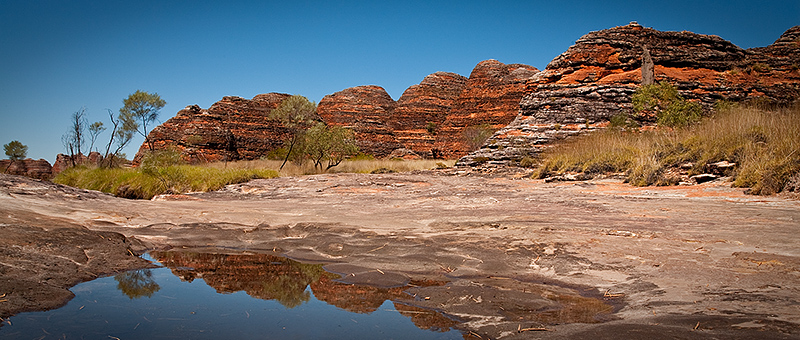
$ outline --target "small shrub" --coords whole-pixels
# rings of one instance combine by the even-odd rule
[[[519,161],[519,165],[520,167],[531,168],[535,166],[536,164],[536,159],[532,157],[526,156]]]
[[[767,73],[772,71],[772,69],[770,65],[762,63],[756,63],[751,66],[751,67],[753,71],[761,73]]]
[[[470,150],[476,150],[482,146],[496,131],[491,125],[487,124],[482,124],[480,125],[470,126],[464,129],[462,133],[462,138]]]
[[[673,127],[683,127],[698,122],[702,116],[702,107],[698,104],[684,99],[678,92],[677,88],[666,82],[660,82],[662,83],[642,86],[631,97],[635,113],[645,116],[652,113],[657,117],[657,124],[660,126]]]
[[[350,158],[347,160],[354,161],[366,161],[375,160],[375,157],[372,155],[370,154],[360,153]]]
[[[426,126],[426,131],[427,129],[428,134],[432,135],[436,135],[437,133],[437,124],[433,122],[428,122]]]
[[[609,121],[609,127],[613,129],[638,129],[640,126],[631,116],[629,112],[623,112],[618,114],[611,117]]]

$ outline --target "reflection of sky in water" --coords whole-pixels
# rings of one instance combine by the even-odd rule
[[[310,289],[306,288],[311,299],[293,308],[287,308],[277,301],[256,299],[242,291],[226,294],[219,294],[200,279],[189,282],[182,281],[165,268],[151,270],[151,278],[158,286],[149,297],[131,298],[118,289],[119,282],[112,276],[76,285],[72,290],[76,296],[60,309],[44,312],[22,313],[10,319],[12,325],[5,324],[0,330],[0,339],[58,339],[62,338],[109,339],[276,339],[405,339],[462,339],[461,334],[454,330],[445,333],[422,330],[416,327],[409,318],[398,313],[393,303],[387,300],[374,312],[367,314],[348,312],[316,299]],[[147,281],[141,272],[135,279]]]

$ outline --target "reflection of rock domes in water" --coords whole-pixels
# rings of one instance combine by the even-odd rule
[[[235,255],[168,251],[164,252],[150,252],[153,257],[172,270],[173,274],[185,281],[201,278],[219,293],[230,293],[242,291],[253,297],[266,300],[275,300],[290,309],[310,300],[310,294],[306,288],[310,286],[317,299],[347,311],[358,313],[372,313],[386,301],[409,300],[409,295],[403,292],[407,287],[385,289],[367,286],[340,283],[335,281],[338,275],[325,272],[321,264],[305,264],[282,257],[264,254]],[[396,308],[400,314],[411,318],[415,325],[422,329],[447,331],[457,323],[436,312],[415,307],[395,303]],[[415,282],[416,285],[440,285],[444,283],[432,282]]]

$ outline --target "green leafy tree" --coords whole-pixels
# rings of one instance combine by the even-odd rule
[[[138,90],[123,100],[124,106],[120,110],[120,118],[124,126],[136,126],[135,131],[145,138],[145,142],[151,151],[155,148],[148,136],[148,125],[152,125],[157,120],[160,109],[164,107],[167,103],[156,93],[149,93]]]
[[[112,124],[112,130],[103,158],[104,166],[111,167],[115,162],[115,158],[124,158],[124,157],[121,151],[130,143],[138,127],[135,120],[128,119],[123,121],[121,112],[115,119],[113,111],[108,109],[109,118]],[[111,150],[112,146],[116,147],[113,153]]]
[[[16,140],[4,145],[4,150],[6,155],[11,161],[7,167],[4,171],[6,173],[11,166],[15,161],[26,159],[28,147]]]
[[[304,152],[314,164],[315,168],[327,170],[338,165],[346,158],[357,154],[359,150],[355,143],[353,132],[346,128],[339,126],[327,126],[323,123],[319,122],[305,132],[303,143]]]
[[[287,151],[280,169],[284,167],[286,163],[293,154],[295,148],[303,138],[304,132],[320,120],[316,112],[316,103],[309,101],[306,97],[299,95],[294,95],[282,101],[280,105],[270,113],[270,118],[279,121],[288,130],[289,134],[288,140],[285,141]]]
[[[103,123],[98,121],[91,124],[88,129],[89,129],[90,139],[90,145],[89,152],[91,153],[95,143],[99,134],[106,130]]]
[[[702,109],[699,104],[687,100],[682,97],[674,86],[666,82],[660,82],[662,83],[642,86],[632,95],[632,102],[634,107],[634,111],[641,116],[656,115],[658,126],[675,127],[680,127],[687,126],[700,120],[702,115]]]
[[[26,158],[28,149],[29,147],[16,140],[4,145],[4,150],[7,157],[12,161],[16,161],[21,160]]]

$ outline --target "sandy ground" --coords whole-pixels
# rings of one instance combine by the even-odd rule
[[[614,179],[555,183],[521,179],[451,176],[439,171],[407,174],[335,174],[263,180],[228,187],[218,192],[161,197],[153,201],[132,201],[5,175],[0,178],[0,280],[2,317],[24,310],[51,308],[70,296],[62,291],[77,282],[144,264],[131,254],[150,249],[224,249],[228,252],[280,254],[299,260],[327,263],[326,269],[343,275],[346,282],[379,286],[403,285],[410,280],[446,280],[446,286],[408,287],[406,304],[433,310],[458,321],[467,338],[593,338],[709,338],[800,338],[800,202],[786,198],[750,196],[722,181],[687,187],[633,188]],[[60,293],[41,294],[53,301],[36,306],[37,297],[21,293],[38,285]],[[83,238],[41,240],[44,234],[79,230]],[[33,263],[71,263],[71,272]],[[83,250],[65,259],[63,244]]]

